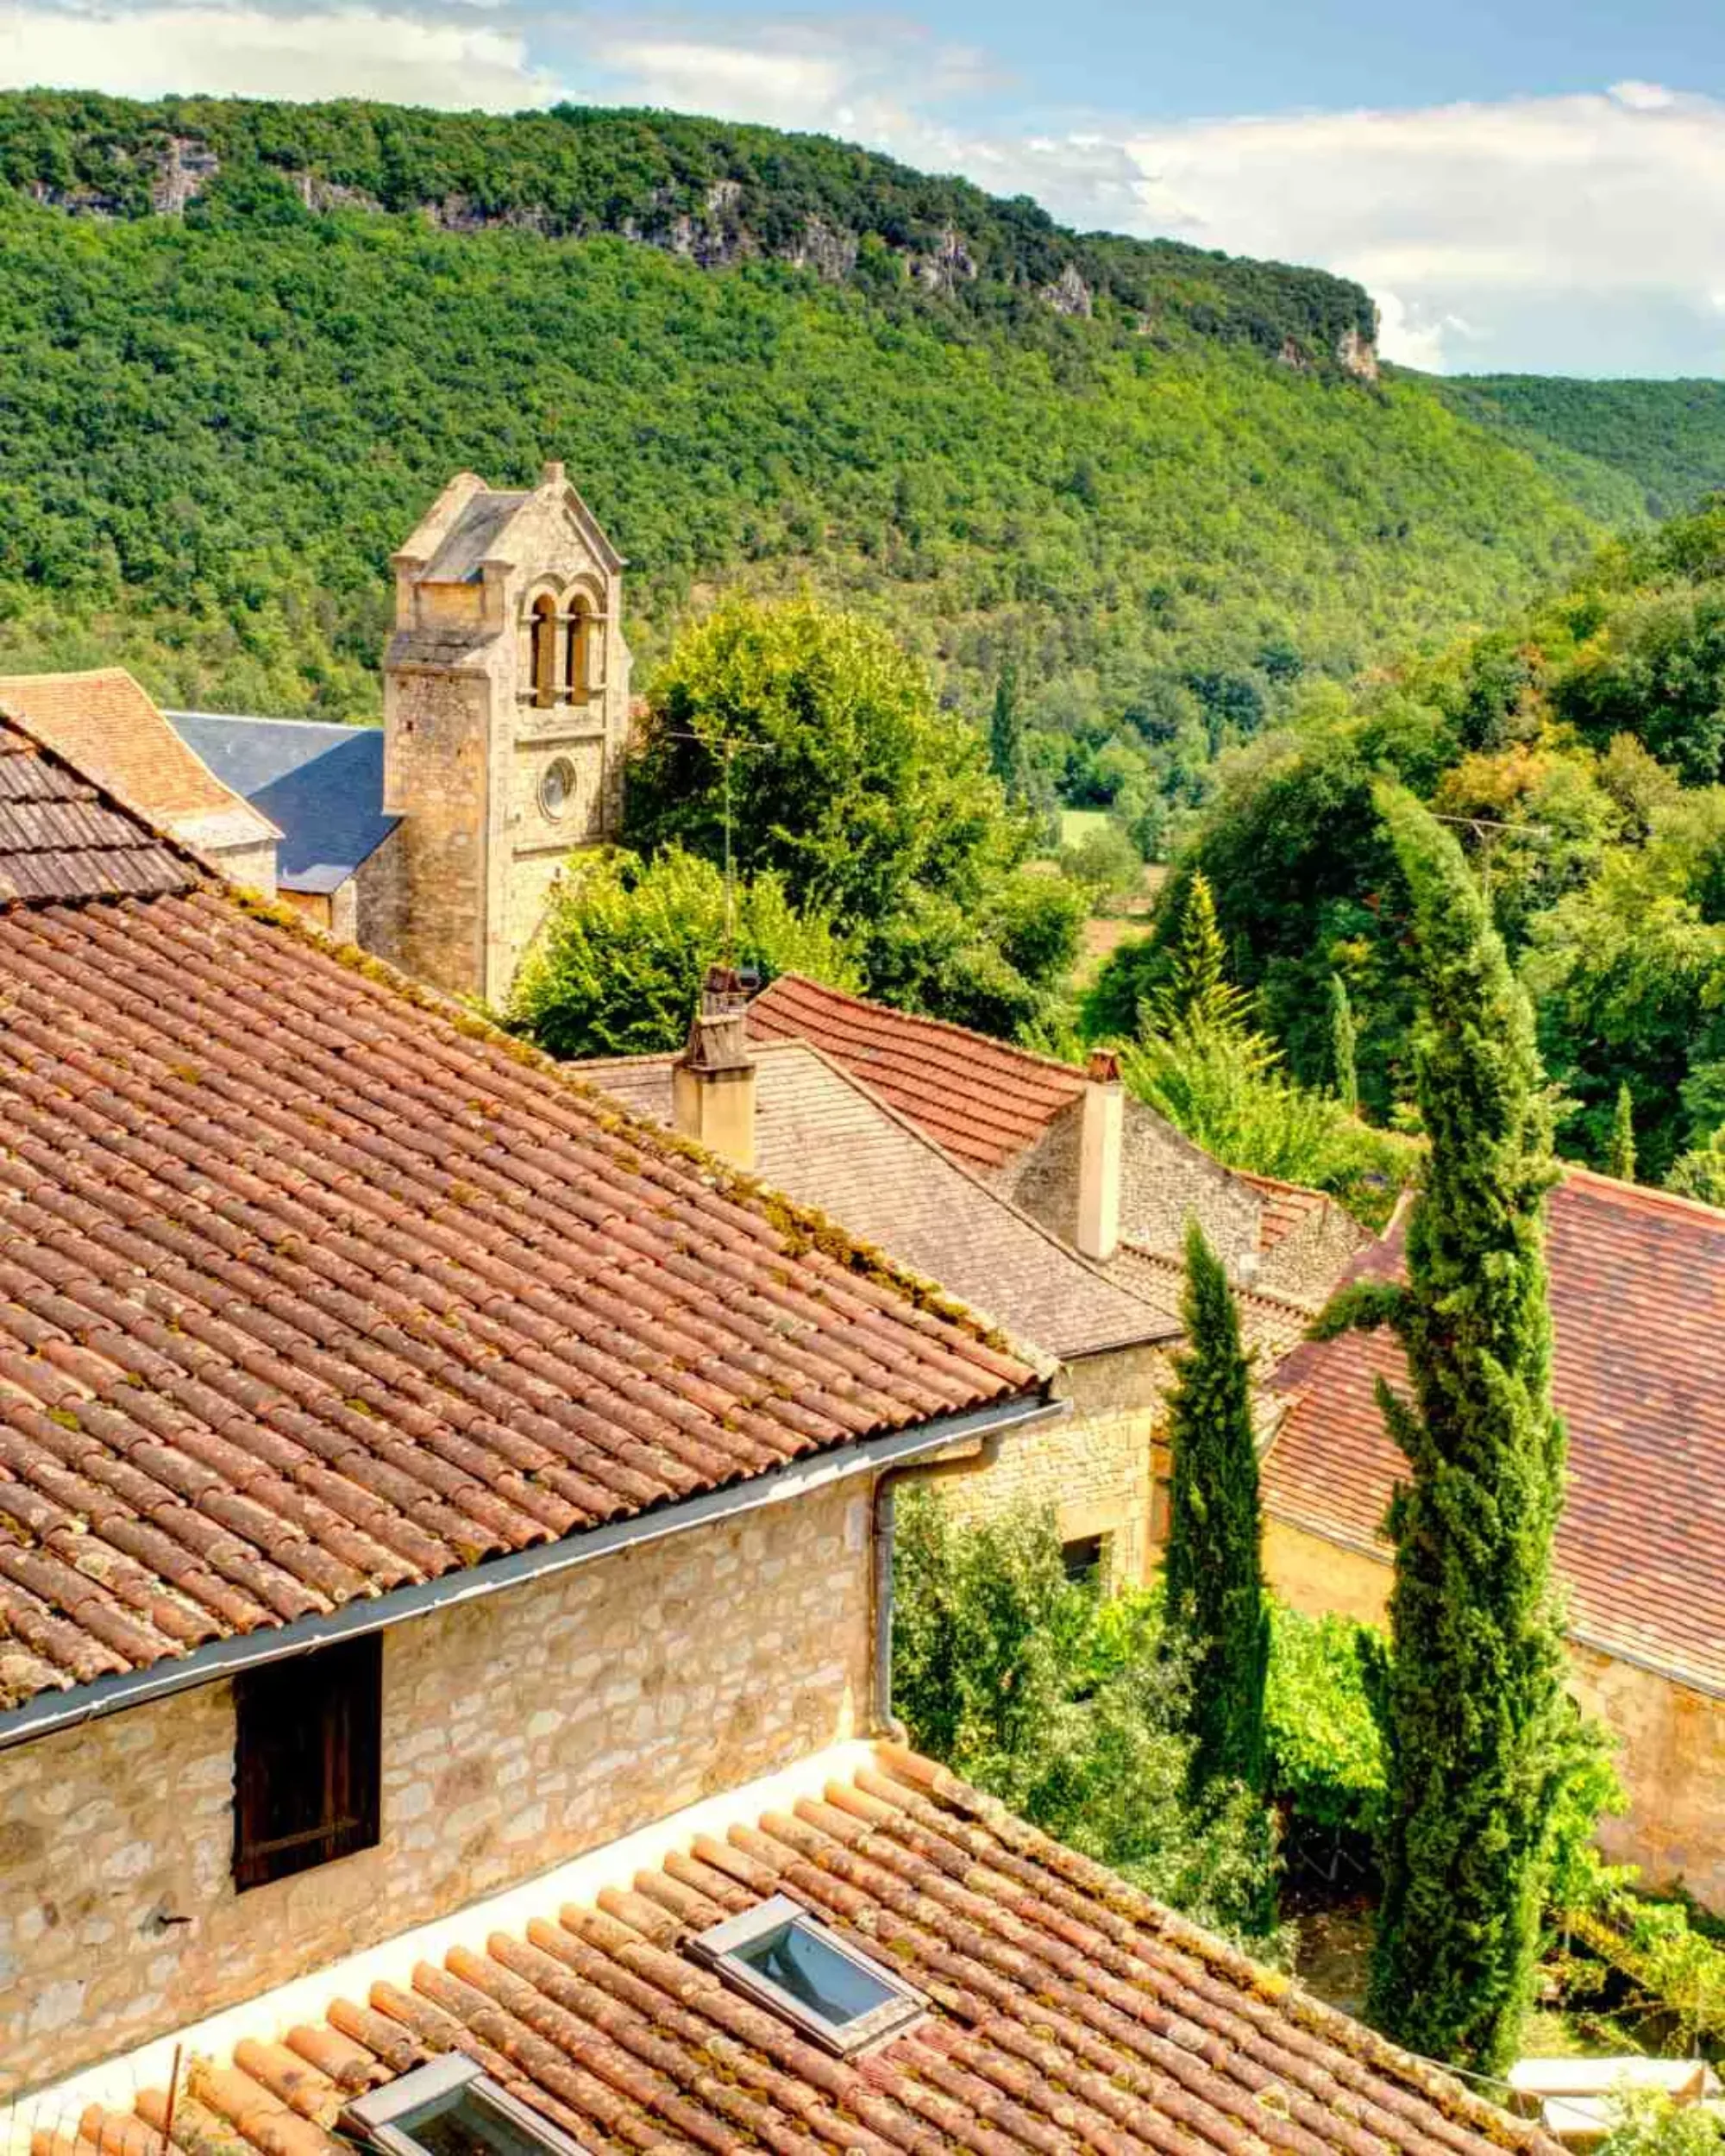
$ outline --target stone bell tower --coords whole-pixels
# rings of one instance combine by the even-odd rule
[[[470,472],[453,479],[393,561],[396,617],[386,658],[384,810],[403,819],[390,844],[396,857],[388,932],[375,938],[379,950],[418,978],[500,1006],[541,921],[561,862],[572,849],[615,838],[620,827],[630,659],[620,627],[622,561],[557,463],[530,491],[495,491]]]

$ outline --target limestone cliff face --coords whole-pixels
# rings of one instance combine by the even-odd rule
[[[148,105],[108,99],[94,117],[83,100],[34,92],[0,95],[0,184],[62,213],[99,218],[206,216],[242,220],[284,190],[310,215],[410,214],[452,234],[505,228],[561,240],[615,235],[711,270],[756,260],[784,263],[833,284],[864,283],[872,292],[899,291],[1008,323],[1027,303],[1076,322],[1091,318],[1162,342],[1198,337],[1253,348],[1291,369],[1377,380],[1374,310],[1359,286],[1318,270],[1227,258],[1169,241],[1071,232],[1028,201],[994,199],[962,179],[920,175],[865,149],[670,115],[564,110],[498,120],[365,106],[293,107],[179,97]]]
[[[1349,328],[1339,341],[1335,356],[1344,371],[1359,379],[1374,384],[1379,379],[1379,362],[1374,338],[1367,336],[1356,328]]]

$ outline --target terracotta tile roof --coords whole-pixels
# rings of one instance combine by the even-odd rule
[[[135,810],[194,846],[220,847],[265,843],[280,836],[273,822],[215,775],[175,730],[144,689],[124,668],[111,667],[81,673],[0,677],[0,708],[20,716],[34,738],[66,758],[77,770]]]
[[[1175,1337],[1179,1330],[1158,1305],[1112,1278],[992,1189],[861,1082],[804,1041],[768,1043],[756,1050],[756,1161],[762,1177],[935,1281],[972,1307],[987,1313],[1013,1337],[1057,1358]],[[642,1115],[665,1125],[673,1121],[670,1056],[578,1065],[583,1075]]]
[[[154,890],[112,903],[0,904],[0,1707],[306,1616],[758,1474],[793,1457],[1021,1394],[1036,1373],[877,1263],[844,1252],[823,1223],[786,1219],[711,1162],[625,1119],[542,1059],[373,967],[345,966],[290,917],[265,915],[189,882],[191,865],[0,723],[0,893],[34,899]],[[33,815],[91,827],[63,852],[16,835]]]
[[[1555,1337],[1554,1395],[1569,1433],[1569,1492],[1558,1539],[1559,1567],[1571,1585],[1570,1627],[1582,1639],[1714,1691],[1725,1690],[1725,1213],[1657,1191],[1572,1169],[1551,1196],[1548,1258]],[[1389,1552],[1376,1536],[1402,1460],[1384,1432],[1373,1394],[1375,1377],[1403,1378],[1400,1351],[1387,1334],[1355,1334],[1295,1350],[1273,1380],[1289,1407],[1265,1467],[1265,1502],[1275,1515],[1357,1547]],[[1395,1276],[1402,1263],[1400,1228],[1364,1253],[1350,1276]]]
[[[909,1015],[789,974],[774,981],[750,1006],[750,1028],[756,1040],[800,1038],[809,1041],[925,1130],[954,1156],[988,1172],[1002,1167],[1040,1137],[1049,1121],[1083,1093],[1082,1071],[944,1022]]]
[[[198,873],[181,853],[120,810],[114,802],[18,730],[0,718],[0,903],[154,893],[190,888]]]
[[[1264,1201],[1259,1220],[1258,1247],[1261,1252],[1270,1252],[1290,1233],[1335,1203],[1324,1192],[1237,1169],[1231,1172],[1258,1193]]]
[[[239,2045],[230,2065],[194,2061],[172,2141],[183,2153],[254,2148],[266,2156],[345,2156],[330,2129],[350,2097],[450,2051],[462,2054],[590,2151],[694,2152],[1015,2156],[1146,2155],[1306,2156],[1556,2156],[1545,2136],[1172,1915],[1096,1864],[1059,1846],[928,1761],[888,1745],[820,1796],[712,1836],[598,1895],[597,1907],[568,1905],[417,1965],[410,1980],[331,2005],[326,2017]],[[778,1891],[797,1901],[928,1996],[926,2015],[875,2052],[834,2059],[685,1955],[692,1936]],[[39,2133],[32,2156],[148,2155],[164,2123],[164,2092],[145,2089],[131,2116],[90,2107],[72,2139]]]

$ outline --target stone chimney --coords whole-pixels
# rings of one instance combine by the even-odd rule
[[[675,1130],[741,1169],[752,1171],[756,1159],[756,1066],[748,1047],[746,1026],[747,996],[734,968],[715,965],[708,970],[685,1049],[673,1067],[673,1110]]]
[[[1120,1240],[1120,1191],[1124,1147],[1124,1093],[1116,1055],[1110,1050],[1095,1050],[1089,1056],[1082,1103],[1076,1245],[1082,1256],[1104,1263],[1116,1255]]]
[[[561,490],[567,484],[567,475],[565,464],[559,461],[548,461],[543,464],[540,486]]]

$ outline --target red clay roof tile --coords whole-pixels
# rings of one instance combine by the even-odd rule
[[[1556,1546],[1559,1570],[1569,1583],[1571,1628],[1588,1641],[1714,1691],[1725,1690],[1725,1212],[1575,1169],[1551,1194],[1547,1257],[1555,1339],[1552,1389],[1568,1428],[1570,1483]],[[1373,1393],[1377,1378],[1406,1379],[1400,1350],[1388,1333],[1355,1334],[1296,1348],[1276,1369],[1273,1383],[1289,1407],[1264,1465],[1265,1503],[1275,1516],[1352,1545],[1389,1554],[1377,1535],[1394,1482],[1406,1465],[1385,1432]],[[1402,1263],[1399,1230],[1364,1253],[1351,1276],[1395,1276]]]
[[[19,1496],[0,1503],[0,1705],[185,1651],[190,1640],[273,1626],[752,1475],[806,1453],[1027,1392],[1039,1379],[960,1315],[919,1307],[909,1282],[840,1263],[758,1202],[750,1186],[641,1126],[618,1131],[614,1109],[535,1056],[329,955],[298,924],[248,912],[199,884],[194,865],[124,812],[98,802],[114,842],[100,876],[83,873],[81,852],[32,856],[34,884],[117,902],[37,904],[0,836],[0,1465]],[[0,796],[94,800],[91,787],[0,720]],[[79,1570],[56,1557],[62,1514],[78,1528]]]
[[[197,2065],[172,2145],[184,2156],[237,2137],[265,2155],[341,2156],[332,2129],[348,2098],[446,2052],[465,2055],[585,2147],[662,2152],[768,2148],[799,2156],[843,2149],[868,2156],[1074,2156],[1101,2150],[1116,2156],[1245,2156],[1273,2149],[1295,2156],[1556,2156],[1545,2136],[1161,1908],[1133,1887],[1050,1839],[929,1762],[885,1745],[847,1781],[718,1839],[710,1835],[596,1897],[450,1949],[441,1966],[422,1959],[410,1978],[331,2005],[326,2019],[239,2046],[232,2066]],[[795,1900],[925,1995],[927,2014],[875,2052],[837,2059],[683,1953],[692,1935],[776,1892]],[[164,2094],[145,2090],[132,2119],[92,2109],[78,2123],[83,2140],[125,2154],[138,2122],[161,2126]],[[47,2136],[34,2156],[60,2156]]]
[[[925,1130],[957,1157],[985,1170],[999,1169],[1037,1139],[1054,1116],[1082,1094],[1086,1081],[1082,1071],[955,1025],[899,1012],[790,974],[776,980],[749,1006],[749,1031],[756,1040],[804,1039],[863,1080],[888,1103]]]

